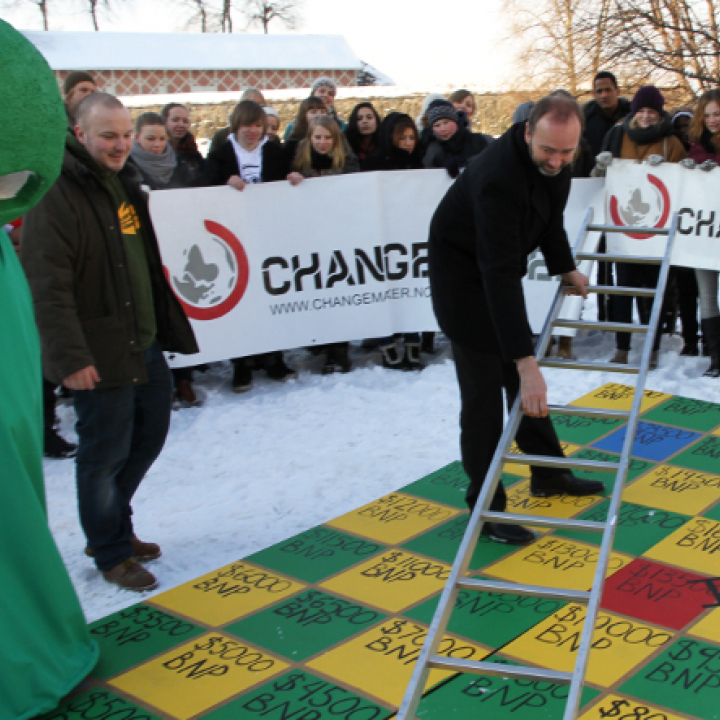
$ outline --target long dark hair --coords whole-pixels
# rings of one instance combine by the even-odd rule
[[[376,147],[378,143],[378,133],[381,122],[380,116],[372,104],[366,101],[358,104],[353,108],[344,132],[348,142],[352,150],[356,154],[361,151],[361,144],[364,137],[369,137],[369,144]],[[358,112],[364,108],[369,108],[374,114],[376,121],[376,131],[369,136],[365,136],[360,133],[358,126]]]

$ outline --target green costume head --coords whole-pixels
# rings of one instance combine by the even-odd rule
[[[0,226],[17,219],[33,207],[56,180],[60,172],[67,129],[67,119],[56,79],[44,58],[34,45],[10,25],[0,19],[0,77],[2,81],[2,95],[0,102]]]

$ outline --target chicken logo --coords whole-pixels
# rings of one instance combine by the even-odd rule
[[[243,246],[234,234],[221,224],[206,220],[204,224],[208,234],[199,238],[195,238],[193,244],[183,251],[183,262],[180,271],[173,275],[164,265],[166,278],[174,290],[188,317],[192,319],[204,321],[220,318],[234,309],[242,298],[247,288],[249,279],[249,262]]]
[[[611,195],[609,203],[610,214],[613,222],[616,226],[639,226],[657,228],[664,227],[670,214],[671,207],[669,193],[664,183],[655,175],[647,173],[648,186],[631,188],[624,198],[620,199],[615,195]],[[646,234],[626,232],[627,237],[640,240],[651,238],[654,234]]]

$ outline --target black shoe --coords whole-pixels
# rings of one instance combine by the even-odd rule
[[[703,374],[704,377],[708,377],[715,378],[720,377],[720,356],[711,356],[711,363],[709,367]]]
[[[336,369],[342,373],[349,373],[352,369],[352,361],[349,356],[349,343],[339,343],[334,350],[334,357]]]
[[[403,369],[410,371],[420,371],[424,369],[424,366],[420,359],[420,344],[412,343],[405,343],[405,355],[403,361]]]
[[[530,531],[523,526],[502,524],[487,522],[483,524],[481,533],[491,540],[496,542],[515,545],[524,545],[532,542],[535,538],[535,534]]]
[[[335,370],[335,347],[331,345],[326,347],[326,357],[324,365],[321,369],[321,373],[324,375],[334,374]]]
[[[699,351],[697,342],[694,343],[690,342],[685,342],[683,347],[679,354],[682,356],[695,357],[699,356]]]
[[[435,338],[435,332],[423,332],[421,336],[421,352],[432,355],[435,354],[434,340]]]
[[[234,364],[234,369],[232,383],[232,390],[236,393],[242,393],[250,390],[252,383],[252,370],[243,362]]]
[[[387,369],[398,370],[404,370],[402,360],[395,344],[392,345],[384,346],[380,348],[382,355],[382,366]]]
[[[71,458],[75,456],[77,452],[77,445],[73,443],[68,442],[61,437],[54,428],[47,431],[44,438],[44,456],[49,458],[62,459]]]
[[[266,368],[266,374],[272,379],[278,381],[286,381],[291,379],[295,379],[299,376],[297,372],[285,364],[284,360],[281,360],[267,367]]]
[[[553,495],[564,494],[575,496],[600,495],[605,489],[604,483],[596,480],[587,480],[576,477],[569,471],[565,471],[549,478],[539,478],[531,477],[530,484],[530,492],[533,497],[548,497]]]

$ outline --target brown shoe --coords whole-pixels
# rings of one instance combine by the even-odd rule
[[[177,383],[175,390],[178,400],[188,407],[197,407],[201,405],[201,401],[197,397],[190,381],[186,379],[180,379]]]
[[[159,558],[162,554],[159,545],[152,543],[143,542],[133,535],[132,540],[132,545],[133,557],[139,562],[148,562]],[[88,546],[85,549],[85,554],[89,557],[95,557],[95,553],[93,549]]]
[[[110,570],[102,573],[105,580],[110,583],[115,584],[122,588],[137,592],[141,592],[153,590],[158,587],[158,582],[154,575],[147,570],[134,558],[129,558]]]
[[[566,336],[560,336],[558,343],[557,357],[561,359],[569,360],[573,360],[572,353],[572,337]]]

